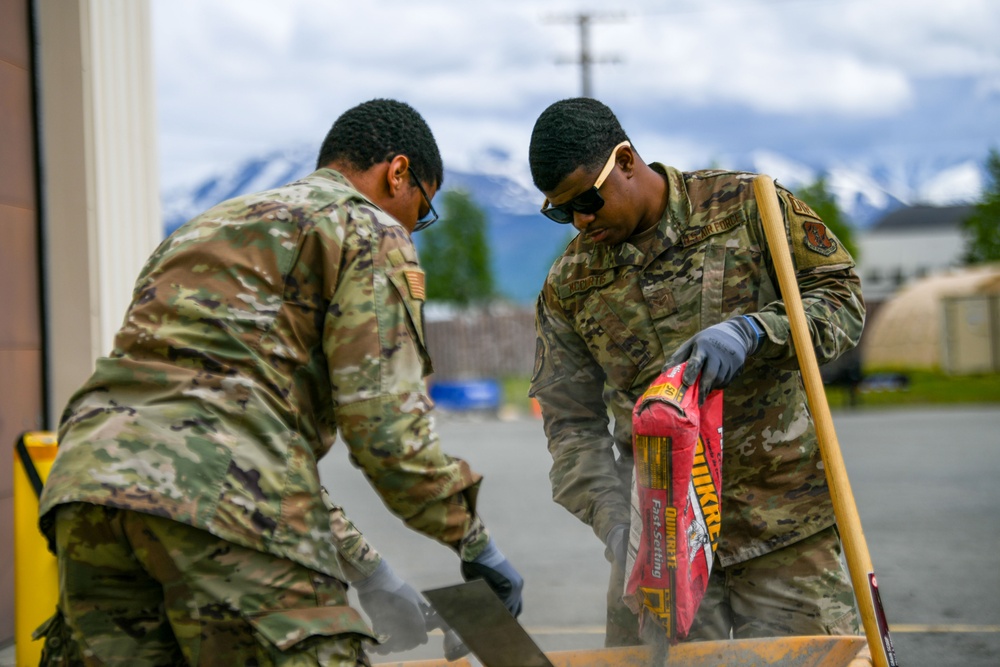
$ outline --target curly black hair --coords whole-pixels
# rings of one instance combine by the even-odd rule
[[[597,168],[604,163],[615,146],[628,138],[611,109],[597,100],[582,97],[565,99],[551,104],[537,119],[532,132],[529,148],[529,162],[533,181],[540,191],[547,192],[553,190],[572,172],[581,166],[588,170]]]
[[[411,168],[420,181],[440,187],[443,181],[443,165],[437,144],[429,127],[421,115],[407,103],[387,99],[374,99],[358,105],[346,111],[336,120],[326,136],[320,149],[317,160],[317,169],[335,160],[342,160],[363,171],[377,164],[390,160],[397,155],[404,155],[409,158]]]

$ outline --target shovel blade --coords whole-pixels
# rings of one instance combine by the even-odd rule
[[[554,667],[550,661],[503,604],[484,580],[474,580],[466,583],[423,591],[425,597],[437,612],[485,667]]]

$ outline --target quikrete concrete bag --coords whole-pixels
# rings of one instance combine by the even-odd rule
[[[655,380],[637,402],[633,412],[633,449],[635,465],[633,478],[630,541],[626,566],[625,602],[640,618],[640,630],[646,637],[650,620],[660,625],[672,644],[686,637],[708,585],[721,525],[722,413],[722,391],[711,392],[702,406],[697,403],[698,383],[686,388],[680,383],[686,363],[668,369]]]

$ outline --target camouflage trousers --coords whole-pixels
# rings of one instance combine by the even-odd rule
[[[714,567],[706,591],[687,641],[783,636],[859,634],[859,622],[853,590],[848,573],[841,559],[842,547],[836,528],[832,526],[810,537],[780,549],[728,567]],[[640,645],[637,617],[621,601],[625,573],[613,566],[608,595],[606,646]]]
[[[57,613],[35,633],[46,638],[41,665],[128,665],[132,667],[180,665],[240,665],[294,667],[370,665],[360,643],[372,633],[359,614],[348,606],[345,583],[281,558],[232,544],[191,526],[148,514],[74,502],[57,508],[56,539],[60,591]]]

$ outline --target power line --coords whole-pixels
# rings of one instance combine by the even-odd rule
[[[580,13],[554,16],[549,17],[548,22],[557,23],[576,23],[579,29],[579,55],[575,58],[562,57],[557,59],[557,64],[575,64],[580,65],[581,75],[581,93],[583,97],[592,97],[592,65],[599,64],[617,64],[623,61],[615,55],[596,57],[592,55],[590,47],[590,27],[593,22],[625,21],[625,13],[604,13],[578,12]]]

